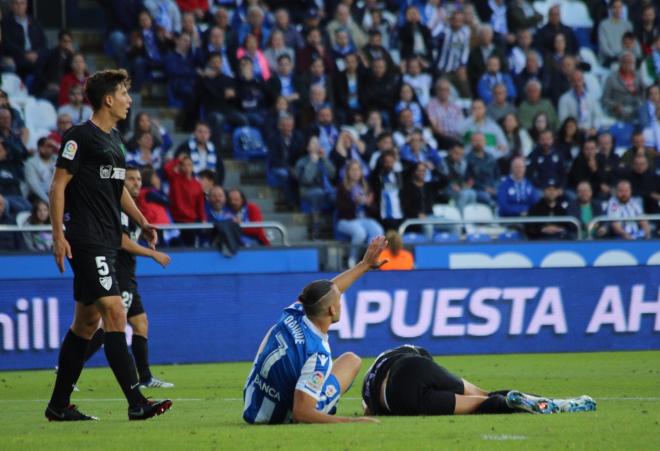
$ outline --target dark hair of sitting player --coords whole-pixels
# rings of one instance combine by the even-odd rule
[[[306,315],[311,318],[320,316],[325,311],[327,307],[325,300],[323,298],[332,290],[333,282],[327,279],[321,279],[312,282],[307,285],[299,296],[298,299],[303,305]]]

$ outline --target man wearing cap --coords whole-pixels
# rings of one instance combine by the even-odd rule
[[[560,216],[558,217],[568,216],[568,203],[562,196],[562,190],[557,180],[550,178],[545,182],[543,190],[543,196],[541,200],[531,207],[528,213],[528,217]],[[528,238],[533,239],[544,239],[548,240],[567,239],[571,239],[575,238],[575,231],[569,223],[553,223],[549,222],[545,223],[527,224],[526,231]]]
[[[285,309],[279,320],[267,333],[260,346],[244,388],[244,403],[243,418],[249,424],[313,423],[371,422],[376,420],[365,417],[346,417],[334,416],[339,397],[350,388],[360,368],[361,359],[351,352],[345,353],[333,361],[327,335],[330,325],[339,321],[341,313],[340,296],[359,278],[371,269],[381,267],[387,260],[380,261],[379,256],[387,244],[386,238],[380,235],[371,242],[361,262],[331,280],[317,280],[307,285],[299,296],[297,301]]]

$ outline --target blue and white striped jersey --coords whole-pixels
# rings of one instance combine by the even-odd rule
[[[259,424],[268,423],[273,424],[290,422],[292,417],[293,400],[295,390],[300,390],[316,399],[318,404],[325,402],[327,397],[335,397],[337,390],[333,387],[328,388],[326,384],[331,378],[332,362],[331,353],[327,335],[322,333],[304,314],[303,307],[300,303],[294,303],[285,309],[279,321],[270,329],[260,347],[244,388],[244,404],[243,417],[246,422]]]

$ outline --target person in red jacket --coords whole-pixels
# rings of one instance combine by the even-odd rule
[[[165,164],[164,169],[170,185],[169,195],[170,201],[170,212],[175,223],[187,223],[206,222],[205,201],[205,196],[201,183],[194,178],[193,169],[193,163],[191,158],[187,153],[182,153],[176,158]],[[194,246],[199,236],[199,231],[193,230],[183,230],[181,234],[181,240],[185,246]]]
[[[71,63],[70,72],[69,72],[63,76],[60,82],[60,89],[58,99],[58,105],[63,106],[69,102],[69,93],[72,86],[79,85],[84,88],[85,83],[89,75],[86,65],[85,59],[82,53],[75,53],[72,58]],[[88,99],[85,99],[83,103],[88,104]]]
[[[228,201],[227,206],[229,211],[233,216],[235,221],[240,224],[251,222],[259,222],[263,221],[263,217],[259,207],[255,204],[248,202],[243,192],[237,188],[232,188],[227,192]],[[242,228],[242,241],[245,246],[253,245],[257,242],[263,245],[269,245],[270,243],[265,233],[263,228]]]
[[[190,12],[194,13],[197,20],[203,19],[205,15],[209,10],[209,0],[177,0],[177,4],[182,14]]]

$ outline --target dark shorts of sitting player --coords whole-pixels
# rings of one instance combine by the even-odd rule
[[[117,255],[117,250],[100,247],[93,247],[78,245],[71,243],[71,248],[73,259],[68,259],[74,275],[74,299],[79,302],[85,305],[90,305],[100,298],[110,296],[120,296],[120,286],[117,278],[115,266]]]

